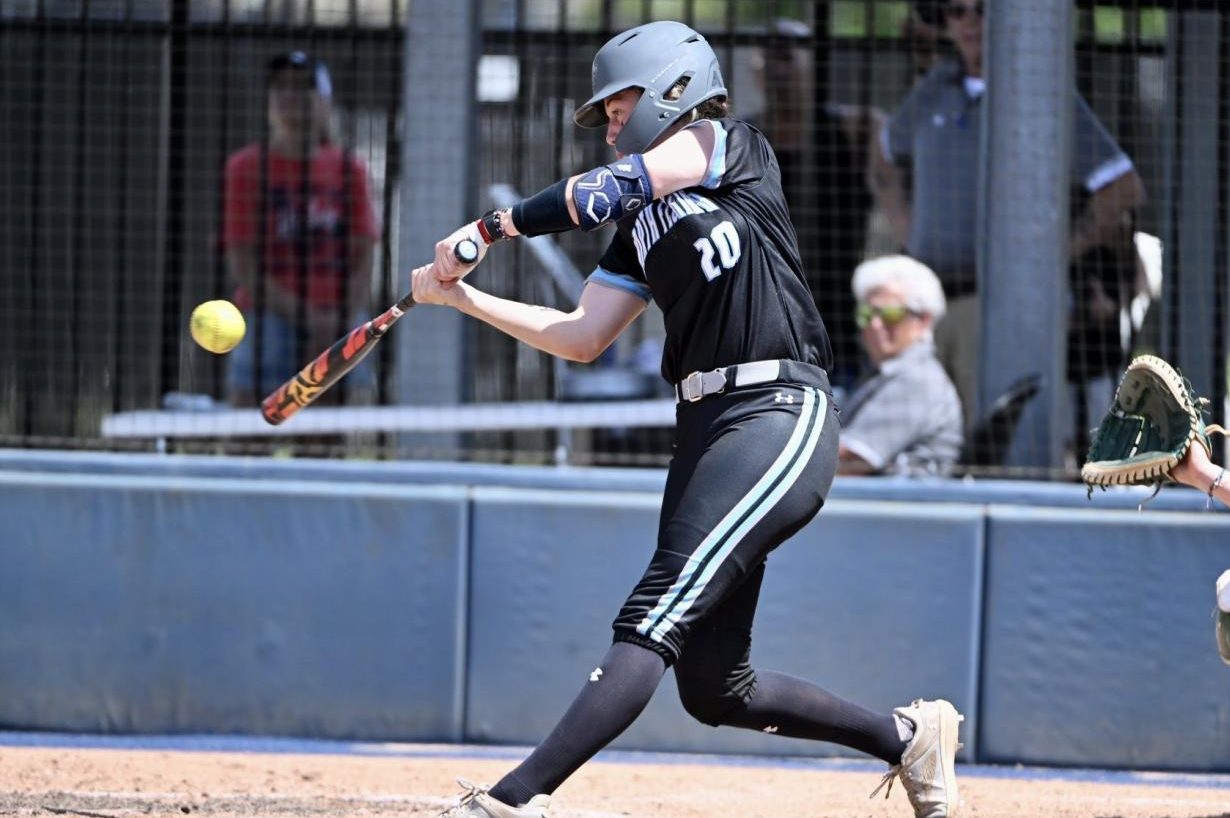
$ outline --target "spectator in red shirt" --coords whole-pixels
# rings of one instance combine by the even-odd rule
[[[332,87],[326,64],[298,50],[272,58],[267,75],[268,140],[247,145],[230,156],[226,164],[223,237],[228,268],[237,286],[233,299],[248,320],[250,335],[229,355],[228,396],[233,405],[251,406],[301,366],[311,351],[324,348],[369,310],[372,261],[380,227],[370,199],[366,165],[333,140],[330,126]]]

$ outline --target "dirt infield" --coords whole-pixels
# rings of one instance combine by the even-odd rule
[[[509,760],[484,758],[399,757],[0,747],[0,815],[141,816],[176,818],[196,814],[215,816],[434,816],[451,803],[455,775],[491,782],[510,766]],[[903,793],[895,787],[890,800],[867,800],[879,777],[872,766],[857,772],[720,764],[600,763],[588,765],[555,795],[555,818],[780,818],[784,816],[811,818],[907,817],[911,814]],[[991,777],[972,771],[961,779],[967,802],[966,815],[982,818],[1089,818],[1221,818],[1230,816],[1230,788],[1223,779],[1209,787]]]

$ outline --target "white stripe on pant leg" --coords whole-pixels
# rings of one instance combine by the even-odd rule
[[[669,630],[682,618],[699,597],[721,565],[752,528],[764,518],[797,481],[799,476],[809,463],[823,430],[826,413],[827,400],[821,397],[818,409],[819,419],[805,442],[803,451],[783,479],[730,536],[717,555],[708,564],[699,579],[678,604],[652,631],[650,638],[660,642]]]
[[[715,526],[689,557],[686,565],[676,580],[636,629],[639,634],[646,635],[653,627],[654,621],[664,613],[688,583],[696,569],[703,563],[707,555],[746,512],[759,498],[784,470],[802,441],[809,418],[809,412],[813,407],[810,389],[804,394],[804,402],[800,409],[800,416],[787,443],[775,461],[756,483]]]
[[[693,553],[677,579],[637,627],[637,632],[645,636],[654,626],[655,620],[665,612],[687,584],[696,570],[704,561],[707,554],[715,548],[725,535],[785,470],[803,440],[811,415],[815,410],[815,390],[805,389],[799,418],[788,441],[775,461],[756,483],[715,526]]]

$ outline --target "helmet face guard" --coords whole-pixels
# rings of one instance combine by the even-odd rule
[[[659,21],[636,27],[614,37],[599,50],[593,61],[593,96],[574,113],[575,124],[589,128],[604,127],[608,121],[604,105],[605,99],[626,89],[639,88],[643,93],[616,140],[616,149],[624,155],[644,152],[678,121],[703,102],[727,94],[716,55],[705,38],[687,26],[677,22]],[[672,89],[681,84],[682,91],[671,95]]]

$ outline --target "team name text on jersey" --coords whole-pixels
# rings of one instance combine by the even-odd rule
[[[640,266],[644,269],[646,256],[659,239],[684,217],[719,211],[719,206],[690,189],[673,193],[653,203],[636,217],[633,238]]]

